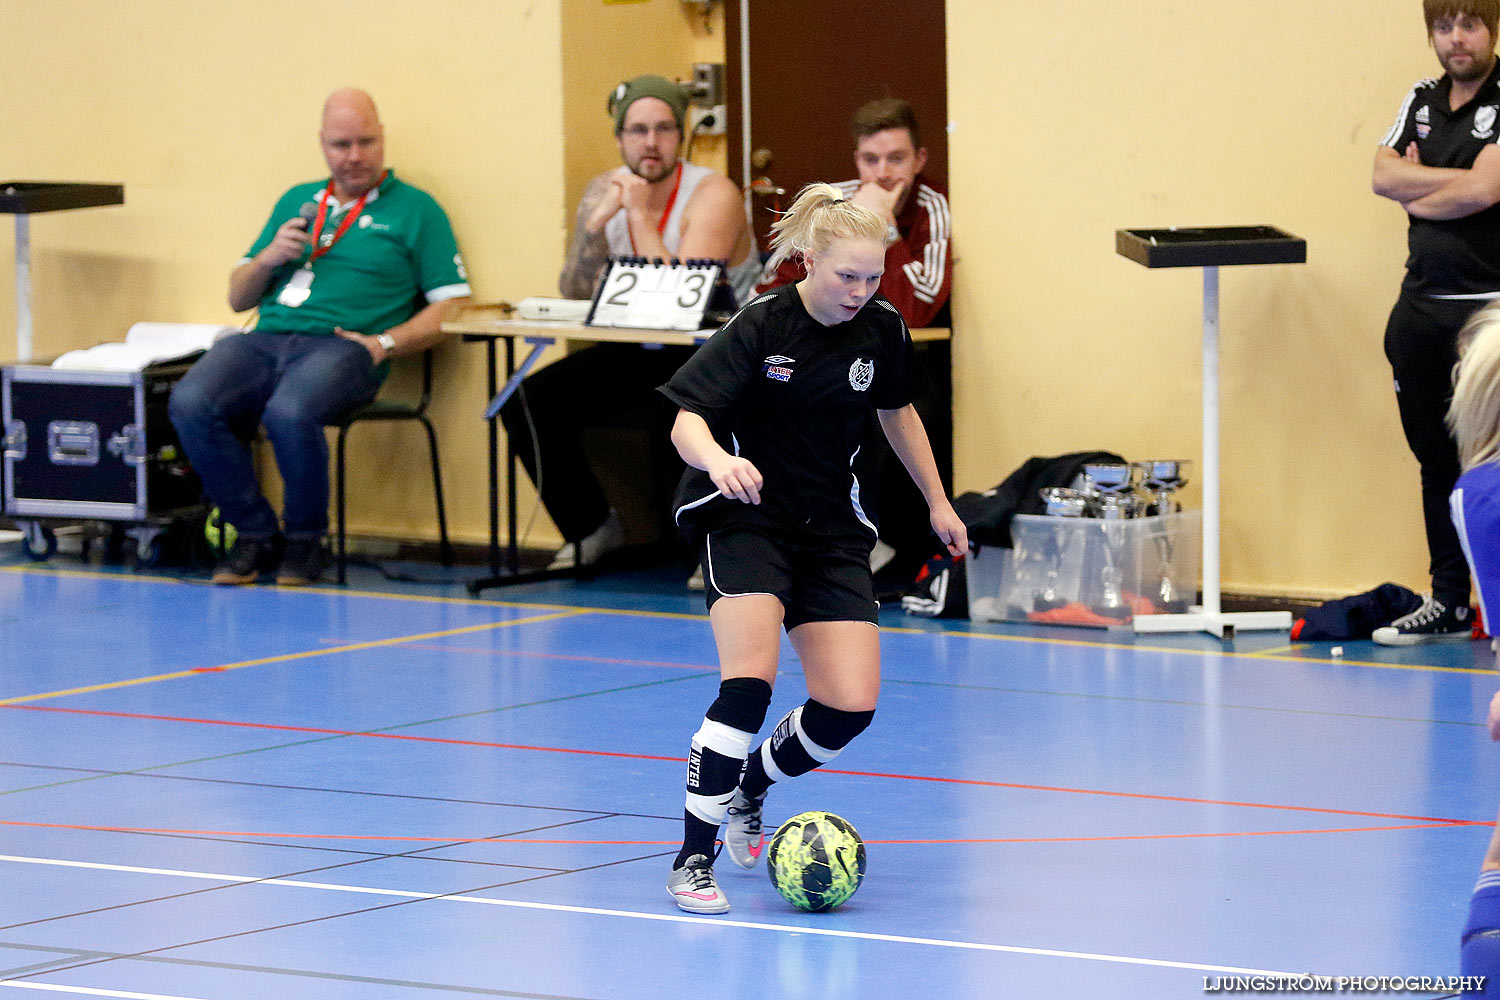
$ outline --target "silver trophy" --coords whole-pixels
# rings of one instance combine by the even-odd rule
[[[1108,503],[1118,508],[1122,505],[1108,498],[1134,497],[1135,487],[1135,468],[1128,464],[1092,464],[1084,466],[1084,492],[1089,496],[1092,516],[1103,517],[1103,507]]]
[[[1074,533],[1070,531],[1057,530],[1047,532],[1042,553],[1044,580],[1043,588],[1033,593],[1033,611],[1048,611],[1064,605],[1068,601],[1060,594],[1059,583],[1066,543]],[[1085,516],[1089,506],[1089,497],[1084,491],[1051,486],[1038,491],[1049,517],[1076,518]]]
[[[1152,495],[1153,501],[1147,512],[1162,516],[1176,513],[1181,509],[1173,494],[1187,484],[1186,474],[1187,460],[1151,460],[1134,463],[1143,489]],[[1161,565],[1161,574],[1155,597],[1165,613],[1181,613],[1186,611],[1190,602],[1181,596],[1173,579],[1174,559],[1174,541],[1168,526],[1163,522],[1155,533],[1155,538]]]
[[[1148,515],[1154,513],[1160,515],[1177,512],[1180,508],[1171,495],[1187,484],[1186,474],[1187,460],[1151,460],[1132,463],[1138,473],[1142,489],[1152,495],[1154,503],[1147,511]]]
[[[1095,516],[1106,522],[1100,526],[1103,542],[1104,564],[1100,571],[1102,588],[1101,601],[1092,610],[1106,618],[1123,619],[1131,617],[1132,611],[1123,591],[1123,551],[1126,535],[1119,521],[1136,517],[1141,511],[1140,499],[1135,492],[1135,468],[1128,464],[1085,465],[1085,481]]]

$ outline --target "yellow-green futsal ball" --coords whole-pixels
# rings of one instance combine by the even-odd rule
[[[794,906],[807,911],[822,912],[834,909],[849,899],[859,887],[866,871],[866,853],[862,840],[852,824],[837,815],[822,811],[809,811],[796,816],[783,823],[771,839],[767,855],[769,876],[777,891]]]

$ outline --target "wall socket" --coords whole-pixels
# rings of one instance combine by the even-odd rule
[[[689,107],[688,119],[689,133],[700,135],[725,135],[727,131],[727,112],[725,104],[719,104],[712,107]],[[713,121],[699,128],[700,123],[711,116]]]

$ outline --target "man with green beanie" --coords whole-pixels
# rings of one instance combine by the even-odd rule
[[[623,163],[591,179],[577,208],[575,228],[558,285],[564,298],[589,299],[610,255],[727,260],[727,279],[741,305],[747,300],[761,269],[740,191],[726,176],[678,159],[687,101],[681,86],[659,76],[647,75],[624,81],[612,89],[606,101]],[[622,412],[655,405],[655,388],[668,380],[691,352],[691,348],[603,344],[573,353],[526,378],[500,413],[516,453],[540,490],[542,501],[567,543],[552,564],[555,569],[595,560],[624,542],[621,524],[590,467],[582,444],[585,428],[614,425]],[[663,482],[674,482],[678,468]]]

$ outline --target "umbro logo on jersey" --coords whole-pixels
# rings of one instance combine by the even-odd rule
[[[1487,139],[1494,135],[1497,116],[1500,109],[1493,105],[1479,108],[1475,114],[1474,127],[1470,133],[1475,139]]]
[[[795,359],[779,355],[773,355],[764,359],[764,372],[768,378],[787,383],[791,377],[793,370],[790,366],[795,363]]]

